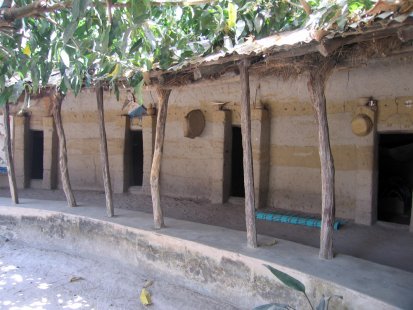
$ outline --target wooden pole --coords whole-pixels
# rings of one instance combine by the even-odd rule
[[[97,106],[98,113],[99,119],[100,141],[100,150],[101,160],[103,175],[103,179],[105,191],[107,217],[114,217],[114,211],[112,193],[111,181],[110,177],[109,164],[107,142],[106,133],[104,119],[103,92],[103,88],[100,81],[98,81],[96,86]]]
[[[310,78],[308,83],[308,87],[310,95],[315,112],[318,125],[319,147],[319,153],[321,165],[322,200],[322,219],[320,237],[320,246],[319,257],[323,259],[333,259],[333,227],[335,216],[335,174],[334,163],[330,145],[329,132],[326,107],[325,88],[325,84],[328,74],[332,68],[331,64],[327,62],[321,68],[310,71]]]
[[[246,220],[247,242],[248,246],[252,248],[257,248],[257,239],[255,221],[255,204],[254,183],[251,140],[251,123],[250,100],[249,74],[248,70],[249,64],[248,60],[244,59],[239,63],[241,90],[241,129],[242,135],[243,157],[244,180],[245,194],[245,214]]]
[[[158,110],[156,128],[156,134],[155,139],[153,159],[152,163],[150,180],[151,188],[151,192],[153,205],[154,225],[155,229],[159,229],[164,227],[163,211],[160,202],[160,191],[159,184],[161,163],[163,150],[163,146],[165,133],[165,128],[167,115],[168,101],[171,90],[161,89],[163,88],[157,87],[158,103]]]
[[[56,128],[59,144],[59,161],[61,177],[62,185],[69,207],[76,207],[76,201],[71,187],[68,169],[67,158],[67,153],[66,142],[61,116],[61,108],[63,97],[61,93],[55,90],[54,89],[51,96],[53,107],[52,112]]]
[[[11,196],[12,199],[15,204],[19,203],[17,188],[16,183],[14,164],[11,142],[11,135],[9,119],[9,104],[6,102],[4,106],[3,113],[4,118],[5,140],[5,153],[6,157],[7,167],[8,178]]]

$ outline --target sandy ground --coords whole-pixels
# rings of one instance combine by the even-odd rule
[[[334,234],[334,252],[354,256],[381,264],[390,266],[413,272],[413,233],[409,233],[407,225],[391,225],[380,223],[373,226],[357,225],[348,221],[341,229]],[[168,217],[235,229],[236,230],[245,230],[245,224],[244,207],[242,202],[237,202],[222,204],[212,204],[202,201],[196,201],[166,197],[162,197],[161,201],[166,216]],[[261,221],[257,221],[257,229],[258,233],[315,247],[319,247],[319,229],[315,228],[296,225]],[[123,194],[114,194],[114,200],[115,208],[131,209],[151,213],[152,211],[151,197],[147,195],[125,193]],[[65,200],[63,192],[59,190],[52,191],[46,190],[25,189],[19,192],[21,197],[48,200]],[[79,204],[86,203],[105,206],[104,192],[82,191],[75,191],[75,195]],[[8,189],[0,189],[0,197],[9,197]]]
[[[0,309],[18,310],[27,309],[212,309],[237,309],[230,305],[199,294],[186,288],[178,286],[163,279],[162,274],[155,274],[144,269],[123,265],[118,262],[104,260],[97,257],[83,257],[71,252],[66,253],[44,249],[34,247],[22,241],[11,231],[5,231],[0,229]],[[148,284],[152,284],[147,288],[151,295],[153,304],[146,307],[140,303],[139,295],[142,288]]]

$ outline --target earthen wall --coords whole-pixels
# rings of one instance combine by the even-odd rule
[[[413,59],[400,57],[373,62],[363,67],[335,71],[327,81],[326,92],[330,137],[336,171],[336,204],[337,216],[352,219],[359,223],[370,224],[376,220],[377,155],[377,134],[385,132],[413,132],[413,109],[404,103],[413,98],[413,85],[411,77],[413,70]],[[252,142],[257,208],[269,206],[299,212],[320,213],[321,203],[320,163],[318,153],[318,136],[317,127],[307,88],[307,74],[287,80],[273,76],[259,76],[252,74],[250,78],[252,110]],[[164,150],[161,171],[161,193],[165,195],[206,200],[218,203],[226,202],[229,196],[231,160],[231,126],[240,126],[239,100],[241,91],[238,77],[234,77],[173,89],[169,101]],[[70,176],[73,188],[103,190],[103,186],[99,150],[99,132],[95,93],[91,90],[85,90],[77,97],[68,94],[63,104],[62,117],[67,140]],[[110,92],[104,92],[105,116],[109,153],[110,169],[114,191],[121,192],[129,190],[124,175],[128,168],[125,159],[125,135],[130,126],[122,106],[127,94],[122,91],[120,102]],[[42,102],[42,107],[26,118],[16,117],[15,132],[16,170],[19,187],[29,186],[24,165],[28,160],[23,150],[25,132],[30,128],[42,128],[50,130],[44,143],[48,158],[57,158],[51,150],[56,146],[48,105]],[[149,193],[149,178],[155,130],[156,117],[146,116],[134,126],[143,132],[144,156],[144,178],[142,191]],[[201,135],[193,139],[184,137],[184,120],[186,113],[198,108],[204,113],[206,125]],[[352,132],[351,121],[359,113],[367,114],[373,120],[373,130],[365,136],[357,136]],[[46,165],[43,188],[52,188],[54,179],[49,175],[58,171],[56,163]],[[144,93],[144,104],[156,103],[156,92],[148,88]],[[370,96],[379,102],[376,111],[365,106]]]

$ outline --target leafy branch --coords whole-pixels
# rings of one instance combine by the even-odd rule
[[[108,78],[117,95],[116,79],[126,79],[136,91],[142,84],[142,73],[156,68],[166,69],[191,57],[207,55],[244,42],[251,39],[263,37],[273,33],[304,27],[312,29],[324,29],[332,26],[337,28],[344,27],[348,17],[346,1],[314,0],[253,0],[217,0],[213,1],[199,0],[176,1],[172,0],[135,0],[131,1],[109,0],[33,0],[5,0],[0,11],[0,92],[5,90],[6,81],[25,79],[30,79],[34,92],[42,85],[46,85],[52,72],[60,72],[59,86],[62,92],[72,90],[77,94],[83,86],[92,86],[95,80]],[[370,5],[370,0],[350,0],[350,10],[359,9]]]
[[[264,265],[273,275],[285,285],[290,288],[296,291],[303,293],[311,309],[314,310],[314,308],[306,292],[306,288],[304,284],[295,278],[275,268],[268,265]],[[283,304],[275,303],[270,303],[272,304],[267,304],[256,307],[252,310],[280,310],[293,309],[291,306]],[[334,297],[341,299],[344,297],[335,295],[331,296],[327,296],[327,297],[323,295],[318,305],[317,304],[316,310],[328,310],[329,304],[330,299]]]

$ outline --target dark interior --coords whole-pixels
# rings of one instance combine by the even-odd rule
[[[143,142],[142,131],[130,131],[130,161],[131,165],[130,176],[130,186],[142,186],[143,174]]]
[[[31,179],[43,179],[43,150],[44,140],[43,131],[30,130],[31,146]]]
[[[243,160],[242,138],[241,129],[240,127],[235,127],[235,125],[232,129],[232,149],[231,172],[231,196],[238,197],[245,197],[244,183]]]
[[[402,224],[409,225],[410,221],[412,202],[413,168],[413,134],[381,134],[379,137],[379,182],[378,205],[378,220]]]

